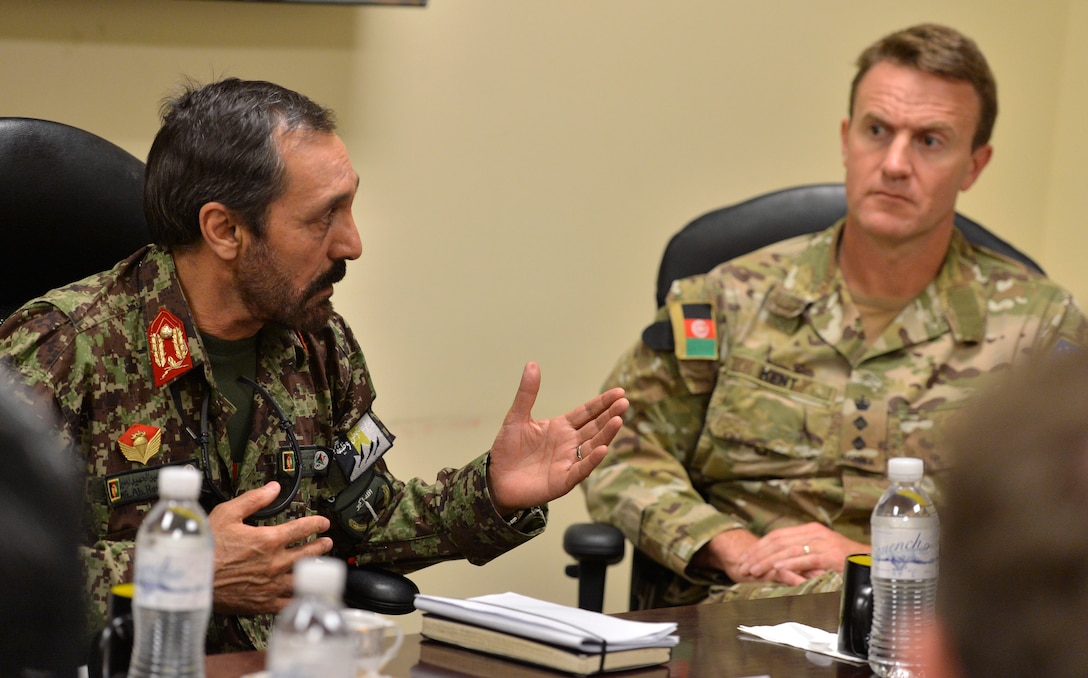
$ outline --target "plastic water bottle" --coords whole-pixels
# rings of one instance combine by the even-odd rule
[[[346,564],[341,560],[329,558],[310,558],[297,561],[294,568],[294,600],[280,613],[273,630],[266,659],[267,667],[273,678],[356,678],[355,652],[355,641],[342,616],[343,605],[342,598],[346,577]]]
[[[922,666],[918,663],[922,631],[933,621],[938,578],[939,550],[939,519],[934,505],[921,486],[923,461],[915,458],[892,458],[888,463],[890,486],[881,497],[871,516],[873,613],[869,647],[869,665],[876,675],[885,678],[916,678],[923,675]]]
[[[212,604],[214,542],[206,515],[197,501],[203,475],[193,467],[165,466],[158,474],[159,500],[142,522],[137,532],[135,562],[135,591],[133,601],[134,643],[127,678],[151,678],[170,677],[203,678],[205,638]]]

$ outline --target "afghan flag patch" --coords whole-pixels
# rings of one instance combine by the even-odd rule
[[[716,360],[719,356],[714,307],[713,302],[671,302],[669,308],[669,312],[675,340],[675,355],[680,359]]]

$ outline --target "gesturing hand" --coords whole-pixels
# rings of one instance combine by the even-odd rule
[[[215,542],[214,608],[216,612],[231,614],[251,614],[274,613],[286,606],[293,593],[292,569],[295,562],[301,558],[323,555],[332,549],[332,540],[326,537],[305,541],[329,529],[329,521],[321,516],[305,517],[274,526],[252,526],[242,522],[250,515],[273,502],[278,496],[280,484],[273,482],[261,488],[249,491],[214,508],[208,516]]]
[[[629,405],[621,388],[612,389],[575,408],[563,416],[545,420],[533,420],[530,414],[540,388],[540,371],[537,364],[530,362],[525,366],[517,393],[492,446],[488,481],[495,507],[501,515],[507,515],[517,510],[542,504],[564,495],[584,479],[603,460],[609,444],[621,427],[621,416]]]

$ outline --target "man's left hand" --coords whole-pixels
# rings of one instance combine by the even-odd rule
[[[525,366],[518,391],[492,446],[488,471],[488,482],[493,502],[500,515],[507,516],[518,510],[543,504],[564,495],[584,479],[603,460],[609,444],[622,425],[621,417],[629,405],[622,388],[615,388],[597,396],[563,416],[545,420],[533,420],[530,414],[540,388],[540,370],[537,364],[530,362]]]
[[[842,573],[847,555],[870,552],[870,546],[851,540],[818,522],[811,522],[806,524],[775,529],[764,536],[746,552],[740,570],[747,577],[761,578],[773,571],[776,580],[789,585],[798,585],[829,570]]]

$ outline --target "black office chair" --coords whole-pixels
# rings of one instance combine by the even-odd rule
[[[845,190],[843,184],[829,183],[800,186],[776,191],[707,213],[693,220],[671,238],[665,249],[659,268],[655,297],[656,307],[661,307],[674,280],[706,272],[723,262],[787,238],[824,230],[846,214]],[[578,606],[599,612],[603,605],[605,573],[608,566],[620,562],[624,555],[624,537],[617,529],[605,524],[583,523],[569,526],[564,535],[564,550],[578,562],[565,568],[567,575],[579,579]],[[1036,262],[979,224],[957,213],[954,222],[969,242],[1019,261],[1042,275],[1044,271]],[[633,557],[629,606],[633,610],[643,607],[636,593],[641,579],[652,581],[664,568],[635,549]]]
[[[142,209],[143,162],[105,139],[69,125],[38,119],[10,117],[0,119],[0,220],[3,226],[6,248],[4,285],[0,291],[0,321],[25,302],[51,289],[107,269],[151,240]]]

